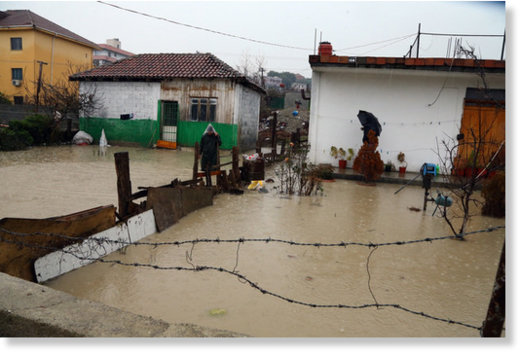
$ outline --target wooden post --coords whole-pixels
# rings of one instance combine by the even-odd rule
[[[239,181],[240,179],[239,160],[239,150],[237,146],[233,146],[232,151],[232,170],[236,181]]]
[[[503,329],[505,318],[505,294],[506,290],[505,285],[505,241],[504,241],[499,264],[497,271],[491,299],[489,305],[486,318],[483,324],[481,336],[484,337],[500,337]]]
[[[131,185],[129,169],[129,159],[128,152],[119,152],[114,154],[116,171],[117,177],[118,201],[119,207],[119,214],[121,218],[127,217],[130,213],[131,193]]]
[[[199,152],[199,144],[197,141],[195,144],[194,150],[195,149],[194,153],[194,157],[193,174],[192,179],[195,180],[198,178],[198,170]]]
[[[272,162],[274,162],[276,157],[277,151],[276,131],[277,123],[277,112],[274,112],[273,116],[272,125],[271,137],[272,151]]]

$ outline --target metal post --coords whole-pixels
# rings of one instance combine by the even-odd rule
[[[506,39],[506,33],[504,29],[503,44],[502,42],[501,56],[501,60],[503,60],[504,56],[505,45]]]
[[[420,41],[421,27],[421,23],[419,23],[418,28],[417,42],[416,57],[419,58],[419,53]]]
[[[503,329],[505,318],[505,290],[506,292],[505,283],[505,241],[504,241],[499,264],[497,271],[491,299],[490,301],[486,318],[483,324],[481,336],[484,337],[500,337]]]

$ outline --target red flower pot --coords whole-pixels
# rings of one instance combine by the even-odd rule
[[[346,169],[347,161],[348,160],[341,160],[343,159],[339,160],[339,168],[342,169]]]

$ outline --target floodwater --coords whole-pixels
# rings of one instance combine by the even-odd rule
[[[438,318],[447,319],[479,327],[486,315],[505,232],[501,230],[468,236],[465,242],[450,240],[386,246],[375,249],[361,246],[335,247],[300,246],[271,242],[213,243],[147,246],[143,245],[131,246],[107,256],[107,260],[172,267],[212,266],[238,272],[261,288],[286,298],[311,304],[334,305],[394,304]],[[478,330],[425,317],[390,307],[356,309],[308,307],[265,294],[230,274],[213,270],[195,271],[163,270],[97,262],[66,274],[46,283],[49,287],[138,314],[154,317],[172,323],[193,323],[259,337],[479,337]],[[269,194],[246,190],[244,195],[219,194],[214,199],[214,205],[193,212],[165,231],[149,236],[141,241],[158,243],[206,238],[212,239],[269,238],[311,243],[364,242],[394,242],[449,235],[448,225],[437,215],[432,216],[434,207],[430,204],[426,212],[414,212],[409,207],[422,208],[424,189],[409,186],[395,196],[398,185],[378,184],[374,187],[364,186],[352,181],[337,180],[323,184],[323,194],[309,197],[284,197],[275,192],[276,183],[266,184]],[[96,146],[64,146],[40,148],[0,154],[0,181],[4,187],[0,192],[0,217],[48,217],[66,214],[106,204],[117,205],[116,178],[113,155],[117,151],[129,151],[132,187],[164,185],[175,178],[192,179],[193,152],[115,147],[109,147],[104,155]],[[474,216],[468,228],[475,230],[505,224],[505,219]],[[273,171],[268,169],[265,178],[275,178]]]

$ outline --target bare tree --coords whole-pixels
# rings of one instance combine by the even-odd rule
[[[451,137],[446,137],[437,145],[437,153],[439,157],[441,172],[448,184],[449,194],[453,199],[454,206],[449,213],[446,205],[441,207],[441,215],[445,220],[456,237],[463,239],[470,219],[476,213],[473,208],[480,210],[482,203],[480,199],[475,196],[475,191],[480,188],[484,178],[494,171],[505,167],[505,140],[499,141],[493,133],[493,129],[497,118],[497,114],[485,117],[481,105],[476,105],[477,112],[476,121],[455,139]],[[484,71],[474,53],[474,48],[466,49],[460,46],[459,51],[466,56],[475,60],[479,69],[479,73],[482,83],[481,91],[484,96],[495,102],[495,111],[503,109],[504,105],[488,94],[489,90]]]
[[[33,94],[30,99],[30,103],[36,105],[37,109],[41,109],[44,114],[51,116],[54,120],[53,130],[57,130],[64,118],[65,119],[70,116],[79,117],[79,112],[88,115],[99,108],[99,100],[96,94],[95,88],[87,92],[79,92],[79,82],[69,80],[69,76],[78,72],[84,71],[89,68],[85,66],[72,65],[69,61],[67,72],[54,83],[50,83],[43,80],[37,83],[40,89],[38,93]],[[70,123],[68,129],[70,133]]]

